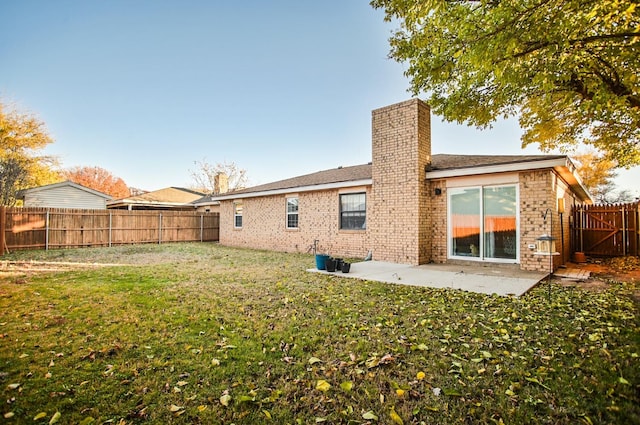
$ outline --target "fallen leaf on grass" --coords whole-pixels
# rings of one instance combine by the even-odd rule
[[[318,380],[316,385],[316,389],[321,391],[324,392],[328,391],[331,387],[331,385],[325,380]]]
[[[8,389],[13,390],[19,388],[21,384],[19,383],[12,383],[14,384],[9,384],[7,387]]]
[[[390,412],[390,416],[394,423],[398,424],[399,425],[403,425],[404,423],[402,419],[397,413],[395,410],[395,409],[392,405]]]
[[[353,387],[353,382],[349,381],[345,381],[340,384],[340,387],[345,391],[351,391]]]
[[[392,355],[388,354],[387,354],[382,357],[383,358],[378,358],[377,356],[373,356],[368,359],[365,363],[367,367],[371,369],[378,366],[383,365],[389,364],[395,361],[395,359]]]
[[[185,408],[183,406],[179,406],[172,404],[170,406],[170,411],[174,413],[179,411]]]
[[[61,413],[58,411],[56,411],[56,412],[52,417],[49,422],[49,425],[55,424],[56,423],[60,420],[61,416]]]
[[[12,412],[8,412],[4,414],[4,418],[8,419],[13,417],[14,415],[14,413]]]
[[[322,363],[323,361],[320,359],[316,357],[311,357],[310,359],[309,357],[308,363],[311,365],[318,363]]]
[[[379,419],[378,416],[373,413],[373,411],[367,411],[362,415],[363,419],[368,420],[372,420],[376,421]]]
[[[549,387],[540,382],[537,378],[533,378],[525,377],[525,381],[526,380],[529,382],[535,383],[548,390],[552,390]]]
[[[45,418],[47,416],[46,412],[41,412],[34,416],[33,421],[36,421]]]
[[[232,396],[231,396],[228,394],[223,394],[220,398],[219,400],[222,405],[226,407],[228,407],[231,400],[232,400]]]

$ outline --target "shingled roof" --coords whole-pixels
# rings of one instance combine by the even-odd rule
[[[169,187],[139,195],[115,200],[108,203],[108,208],[123,208],[131,206],[137,209],[144,207],[175,207],[180,206],[189,207],[190,203],[201,198],[205,194],[191,189],[177,187]]]
[[[219,196],[214,196],[213,199],[233,198],[234,196],[265,192],[280,191],[297,188],[309,188],[315,186],[353,182],[363,182],[363,184],[371,184],[372,174],[372,163],[359,165],[334,168],[248,188],[226,193]],[[567,158],[561,155],[465,155],[437,154],[432,156],[431,166],[426,171],[438,171],[491,166],[522,163]]]
[[[371,179],[371,163],[361,165],[342,167],[326,170],[261,185],[256,186],[249,188],[226,193],[225,195],[234,195],[258,192],[313,186],[335,183],[347,182]]]
[[[491,166],[548,160],[561,159],[566,157],[562,155],[465,155],[443,154],[437,154],[432,156],[432,163],[429,171],[449,170],[454,169],[478,167]]]

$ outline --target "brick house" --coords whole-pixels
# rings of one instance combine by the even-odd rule
[[[362,258],[371,250],[374,260],[417,265],[431,262],[442,263],[462,261],[514,264],[525,270],[549,270],[549,257],[536,254],[533,247],[540,236],[550,233],[551,223],[560,255],[553,256],[556,267],[570,257],[569,220],[562,213],[573,205],[593,202],[581,182],[570,159],[561,155],[498,155],[494,156],[431,154],[430,108],[417,98],[372,111],[372,163],[332,169],[228,193],[213,198],[220,203],[220,244],[292,252],[306,252],[316,239],[328,253],[336,256]]]

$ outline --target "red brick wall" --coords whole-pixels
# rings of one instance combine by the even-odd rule
[[[264,249],[287,252],[307,252],[315,239],[319,240],[320,246],[334,256],[353,258],[364,258],[371,248],[369,230],[339,230],[339,194],[365,192],[367,196],[367,220],[371,215],[370,199],[371,195],[370,187],[310,192],[303,192],[298,194],[278,195],[256,198],[239,199],[243,204],[243,225],[241,229],[234,229],[234,205],[232,201],[221,202],[220,223],[220,243],[224,245]],[[299,203],[299,224],[297,229],[286,229],[286,198],[298,195]]]

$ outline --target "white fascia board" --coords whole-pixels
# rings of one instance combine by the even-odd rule
[[[538,161],[532,161],[493,165],[451,169],[436,171],[430,171],[426,172],[426,179],[432,179],[466,176],[482,174],[487,174],[507,172],[522,171],[537,169],[554,168],[560,166],[567,166],[567,162],[566,158],[551,159]]]
[[[197,207],[206,206],[212,206],[219,205],[219,201],[207,200],[208,201],[203,201],[195,203],[195,202],[190,204],[193,205]]]
[[[573,188],[574,192],[580,196],[581,200],[585,201],[590,204],[593,204],[593,199],[591,195],[582,182],[580,178],[575,172],[575,167],[568,167],[556,167],[555,170],[560,176],[564,180]]]
[[[344,182],[329,183],[325,184],[306,186],[300,186],[288,188],[262,191],[236,194],[232,194],[224,196],[220,196],[212,198],[212,201],[219,201],[258,197],[269,196],[291,193],[318,191],[354,187],[372,185],[372,179],[362,179],[364,180],[359,180]]]
[[[131,200],[121,201],[122,202],[114,201],[107,202],[107,205],[143,205],[164,206],[189,206],[195,204],[176,202],[149,201]]]

